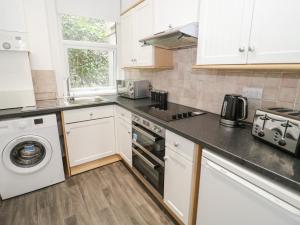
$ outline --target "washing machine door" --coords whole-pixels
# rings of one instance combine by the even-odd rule
[[[2,153],[2,157],[3,163],[7,169],[13,172],[21,174],[27,174],[36,172],[42,169],[51,160],[52,152],[52,148],[50,143],[45,139],[41,137],[32,135],[22,136],[15,139],[8,143]]]

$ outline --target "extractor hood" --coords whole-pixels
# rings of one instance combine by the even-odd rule
[[[151,45],[157,47],[171,50],[185,48],[193,47],[197,45],[198,39],[198,22],[193,22],[195,23],[191,23],[184,26],[178,27],[162,32],[153,35],[140,40],[140,42],[144,44],[145,45]]]

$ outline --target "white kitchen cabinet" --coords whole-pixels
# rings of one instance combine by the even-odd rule
[[[153,31],[153,18],[152,5],[152,1],[150,0],[151,1],[146,1],[135,8],[135,23],[134,36],[133,41],[135,53],[134,52],[135,57],[134,58],[136,66],[152,66],[154,62],[153,57],[153,49],[155,49],[151,46],[143,46],[143,44],[138,41],[150,35],[152,35]]]
[[[151,46],[142,47],[142,43],[139,42],[139,40],[147,36],[151,35],[153,31],[152,12],[152,6],[151,1],[148,0],[140,4],[130,11],[121,17],[121,39],[122,47],[121,45],[122,57],[122,63],[123,67],[142,66],[151,66],[153,63],[153,47]]]
[[[26,30],[25,18],[24,13],[24,9],[23,0],[8,0],[6,1],[1,1],[0,14],[0,30],[10,31],[25,32]]]
[[[279,0],[275,1],[269,0],[256,0],[254,6],[251,36],[249,46],[251,51],[248,54],[248,63],[252,64],[259,63],[300,63],[300,34],[299,30],[300,24],[300,1],[296,0]]]
[[[67,144],[70,167],[76,166],[85,163],[99,159],[108,156],[115,154],[115,133],[114,110],[114,105],[107,105],[109,106],[104,106],[83,108],[79,109],[67,110],[63,112],[64,124],[65,132],[66,132],[65,136]]]
[[[132,143],[131,128],[131,124],[119,117],[117,117],[116,120],[116,136],[117,150],[118,152],[125,161],[131,166],[132,166]]]
[[[188,224],[190,207],[190,201],[192,185],[192,179],[193,163],[185,158],[181,155],[171,149],[167,146],[165,156],[166,154],[165,167],[165,176],[164,197],[164,201],[168,206],[184,223],[184,224]]]
[[[142,39],[153,34],[153,13],[152,0],[146,0],[135,7],[126,13],[121,17],[121,68],[142,67],[149,67],[153,68],[158,67],[172,67],[172,52],[167,50],[162,49],[158,49],[151,46],[143,46],[143,44],[138,41]]]
[[[65,125],[67,136],[67,141],[69,161],[71,167],[109,156],[115,153],[115,141],[114,118],[113,117],[109,118],[106,118],[75,123]]]
[[[154,33],[158,33],[172,28],[188,24],[188,23],[197,22],[198,20],[198,8],[199,0],[184,0],[186,1],[178,0],[153,0],[154,23]]]
[[[229,0],[225,1],[217,0],[202,0],[200,3],[200,9],[198,45],[197,65],[214,64],[252,64],[275,63],[300,63],[300,32],[296,32],[300,24],[300,2],[296,0],[279,0],[275,2],[270,0]]]
[[[198,53],[197,64],[245,64],[247,60],[248,45],[251,26],[251,22],[252,12],[251,7],[253,0],[229,0],[225,1],[215,0],[202,0],[200,3],[200,14],[198,44]]]
[[[133,65],[134,64],[133,60],[134,56],[133,41],[133,29],[134,15],[132,11],[130,11],[121,17],[121,59],[122,67],[128,67]]]

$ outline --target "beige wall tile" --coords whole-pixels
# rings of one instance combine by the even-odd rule
[[[57,95],[57,88],[56,81],[55,72],[51,70],[33,70],[32,73],[33,85],[36,98],[38,100],[56,99]]]
[[[276,102],[274,101],[269,101],[263,100],[261,104],[261,107],[264,108],[276,107]]]
[[[283,73],[282,81],[281,86],[283,87],[287,87],[296,88],[298,85],[299,80],[299,76],[296,74],[287,73]]]
[[[219,114],[220,112],[223,100],[225,94],[234,93],[241,94],[244,87],[256,87],[264,89],[262,99],[249,99],[249,114],[248,121],[252,122],[255,109],[262,107],[266,108],[276,106],[280,106],[300,109],[300,73],[288,73],[281,71],[246,71],[210,70],[192,70],[191,66],[195,64],[196,60],[196,49],[191,49],[179,50],[174,52],[174,61],[175,67],[173,70],[156,72],[139,72],[125,71],[125,77],[132,77],[151,80],[154,88],[163,89],[169,91],[169,100],[180,104],[184,104]]]
[[[276,100],[278,98],[279,92],[280,89],[276,87],[265,87],[263,90],[263,94],[262,99],[265,100]]]
[[[282,102],[294,103],[296,99],[296,97],[297,89],[295,88],[283,87],[280,90],[279,97],[279,101]]]

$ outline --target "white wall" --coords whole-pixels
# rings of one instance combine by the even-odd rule
[[[58,12],[60,13],[76,15],[82,16],[89,17],[101,18],[108,21],[119,21],[120,15],[120,0],[56,0],[57,8]]]
[[[121,0],[121,12],[122,12],[128,9],[131,5],[135,4],[138,0]]]
[[[45,2],[44,0],[24,0],[25,19],[28,35],[29,44],[30,52],[30,58],[31,66],[32,70],[52,70],[53,68],[52,58],[50,48],[51,48],[50,44],[47,18]]]

